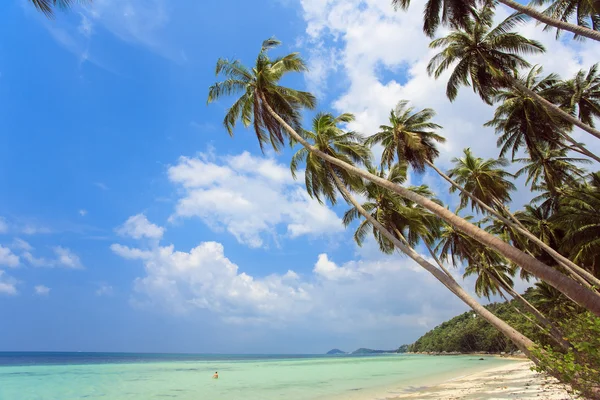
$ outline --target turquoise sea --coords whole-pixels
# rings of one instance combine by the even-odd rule
[[[373,356],[221,355],[149,354],[85,353],[0,353],[0,400],[69,400],[74,399],[146,400],[155,399],[192,400],[269,400],[382,399],[404,391],[438,383],[487,368],[507,364],[511,360],[489,357],[482,361],[476,356],[377,355]],[[220,379],[210,379],[215,371],[219,371]]]

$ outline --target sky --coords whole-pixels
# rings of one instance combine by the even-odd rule
[[[149,0],[95,0],[92,6],[80,6],[49,21],[25,1],[14,0],[1,3],[0,91],[0,351],[105,351],[235,353],[323,353],[334,347],[349,351],[362,347],[392,349],[412,341],[441,322],[467,309],[463,304],[416,264],[401,255],[382,256],[371,239],[358,248],[340,220],[347,207],[322,205],[307,196],[302,179],[295,181],[288,170],[292,150],[261,152],[252,132],[239,127],[231,139],[221,124],[231,98],[206,105],[207,89],[215,81],[214,66],[220,56],[251,63],[263,40],[274,35],[284,43],[274,54],[300,51],[311,69],[307,74],[286,78],[285,84],[316,93],[321,111],[354,113],[358,119],[347,128],[366,134],[373,133],[400,99],[409,99],[416,108],[433,107],[447,140],[437,164],[446,169],[466,146],[482,157],[497,157],[494,132],[482,126],[494,112],[466,87],[452,104],[445,98],[445,75],[438,80],[428,77],[424,67],[433,53],[421,28],[422,2],[415,2],[407,12],[394,12],[388,0],[264,0],[259,4],[235,0],[216,2]],[[594,43],[555,39],[531,22],[518,29],[523,35],[543,41],[548,53],[528,58],[532,64],[543,64],[546,71],[568,76],[598,60]],[[438,178],[429,173],[410,176],[410,182],[429,184],[452,207],[458,202]],[[513,208],[527,202],[533,195],[521,179],[513,199]],[[506,9],[498,9],[498,19],[510,14]],[[473,280],[466,280],[463,285],[472,292]],[[576,138],[587,142],[585,135],[575,132]],[[600,150],[599,144],[590,142],[590,149]],[[452,269],[460,277],[461,266]]]

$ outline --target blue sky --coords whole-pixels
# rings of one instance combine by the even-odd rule
[[[443,83],[424,76],[428,40],[421,34],[417,7],[407,14],[393,13],[386,1],[369,0],[364,7],[351,7],[355,2],[314,0],[296,1],[266,0],[259,5],[241,1],[207,2],[152,0],[97,0],[92,8],[76,8],[50,22],[23,1],[2,2],[0,60],[0,284],[0,350],[135,351],[178,352],[323,352],[333,347],[351,350],[358,347],[392,348],[409,341],[465,308],[422,270],[400,256],[380,256],[372,242],[358,249],[339,221],[345,207],[328,208],[308,199],[301,185],[292,180],[288,168],[291,152],[261,154],[252,133],[239,128],[232,140],[220,125],[228,100],[206,106],[207,87],[214,82],[214,65],[218,57],[232,57],[251,63],[263,39],[275,35],[284,43],[279,52],[303,51],[312,73],[288,79],[287,84],[312,90],[319,95],[320,107],[334,112],[351,111],[358,116],[352,128],[367,133],[376,128],[399,99],[410,98],[420,107],[436,107],[449,139],[439,163],[444,166],[468,144],[486,156],[494,156],[493,133],[480,128],[492,111],[464,89],[453,107],[443,97]],[[556,43],[530,25],[525,31],[542,37],[566,63],[546,56],[538,61],[566,75],[594,61],[587,44]],[[439,180],[428,174],[411,180],[431,184],[453,205]],[[523,189],[515,197],[522,202],[530,195]]]

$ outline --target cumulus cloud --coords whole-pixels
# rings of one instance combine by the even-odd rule
[[[320,254],[316,263],[313,270],[314,273],[320,276],[330,280],[349,279],[356,277],[356,271],[353,270],[346,267],[341,267],[337,266],[334,262],[330,261],[327,254]]]
[[[0,266],[11,267],[15,267],[19,266],[20,262],[19,257],[13,253],[10,249],[1,245],[0,246]]]
[[[435,121],[444,127],[442,133],[448,140],[441,148],[440,164],[444,167],[448,166],[452,158],[458,156],[464,147],[471,147],[476,154],[486,157],[496,157],[499,152],[493,143],[496,139],[493,130],[481,126],[493,117],[493,108],[485,104],[467,87],[463,87],[454,103],[450,103],[444,94],[449,72],[442,74],[438,80],[428,76],[426,66],[435,51],[428,48],[430,40],[422,32],[422,3],[412,5],[407,12],[395,11],[388,0],[301,0],[306,24],[306,39],[309,62],[318,73],[307,74],[308,85],[324,87],[329,83],[344,81],[345,85],[340,94],[339,87],[329,88],[336,94],[331,105],[337,112],[353,112],[357,118],[350,128],[366,134],[374,134],[380,124],[387,122],[388,113],[400,99],[409,99],[416,108],[433,108],[438,114]],[[541,41],[547,49],[546,54],[525,57],[533,64],[543,64],[546,73],[555,72],[566,78],[597,61],[594,41],[556,41],[552,32],[545,32],[532,21],[518,28],[521,34]],[[510,10],[499,5],[496,18],[499,21],[509,15]],[[323,68],[322,64],[327,64],[331,54],[336,54],[337,68]],[[600,144],[590,140],[590,147],[600,150]],[[575,132],[576,139],[587,140],[586,136]],[[327,81],[323,75],[328,73],[331,79]]]
[[[18,292],[16,288],[16,280],[6,275],[4,271],[0,270],[0,295],[16,295]]]
[[[53,248],[56,258],[56,265],[63,267],[77,269],[83,268],[80,258],[73,252],[70,249],[59,246]]]
[[[177,251],[174,246],[158,246],[150,251],[145,251],[113,246],[114,253],[129,259],[137,259],[145,266],[145,274],[134,281],[134,304],[177,313],[190,313],[197,309],[207,310],[218,315],[223,321],[234,324],[259,324],[275,327],[287,327],[309,323],[313,328],[341,332],[374,329],[397,329],[401,326],[422,329],[432,325],[465,308],[450,293],[440,289],[439,283],[412,262],[399,256],[385,256],[380,254],[374,259],[359,259],[338,265],[325,254],[320,254],[314,265],[313,273],[305,277],[290,269],[285,273],[275,273],[264,276],[251,276],[226,257],[223,245],[216,242],[204,242],[188,251]]]
[[[161,239],[164,233],[164,228],[151,223],[144,214],[138,214],[128,218],[128,220],[120,227],[116,231],[119,235],[131,237],[135,239],[147,238],[156,240]]]
[[[178,163],[168,169],[169,180],[183,188],[183,196],[178,200],[175,211],[171,219],[198,217],[214,229],[225,229],[236,237],[238,241],[251,247],[260,247],[265,245],[265,235],[277,235],[277,227],[284,226],[287,236],[294,238],[304,235],[317,236],[343,231],[341,220],[334,212],[309,197],[303,187],[292,178],[288,167],[271,158],[257,157],[245,152],[239,155],[224,157],[214,161],[203,155],[193,158],[181,157]]]
[[[44,285],[38,285],[34,287],[35,294],[41,296],[48,296],[49,294],[51,289],[48,287]]]

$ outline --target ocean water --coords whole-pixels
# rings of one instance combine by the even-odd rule
[[[489,357],[482,361],[476,356],[443,356],[397,355],[357,356],[217,355],[78,353],[0,353],[0,400],[69,400],[82,399],[139,400],[163,399],[182,400],[276,400],[382,399],[409,390],[438,383],[487,368],[508,364],[511,360]],[[210,378],[215,371],[219,372],[219,380]]]

